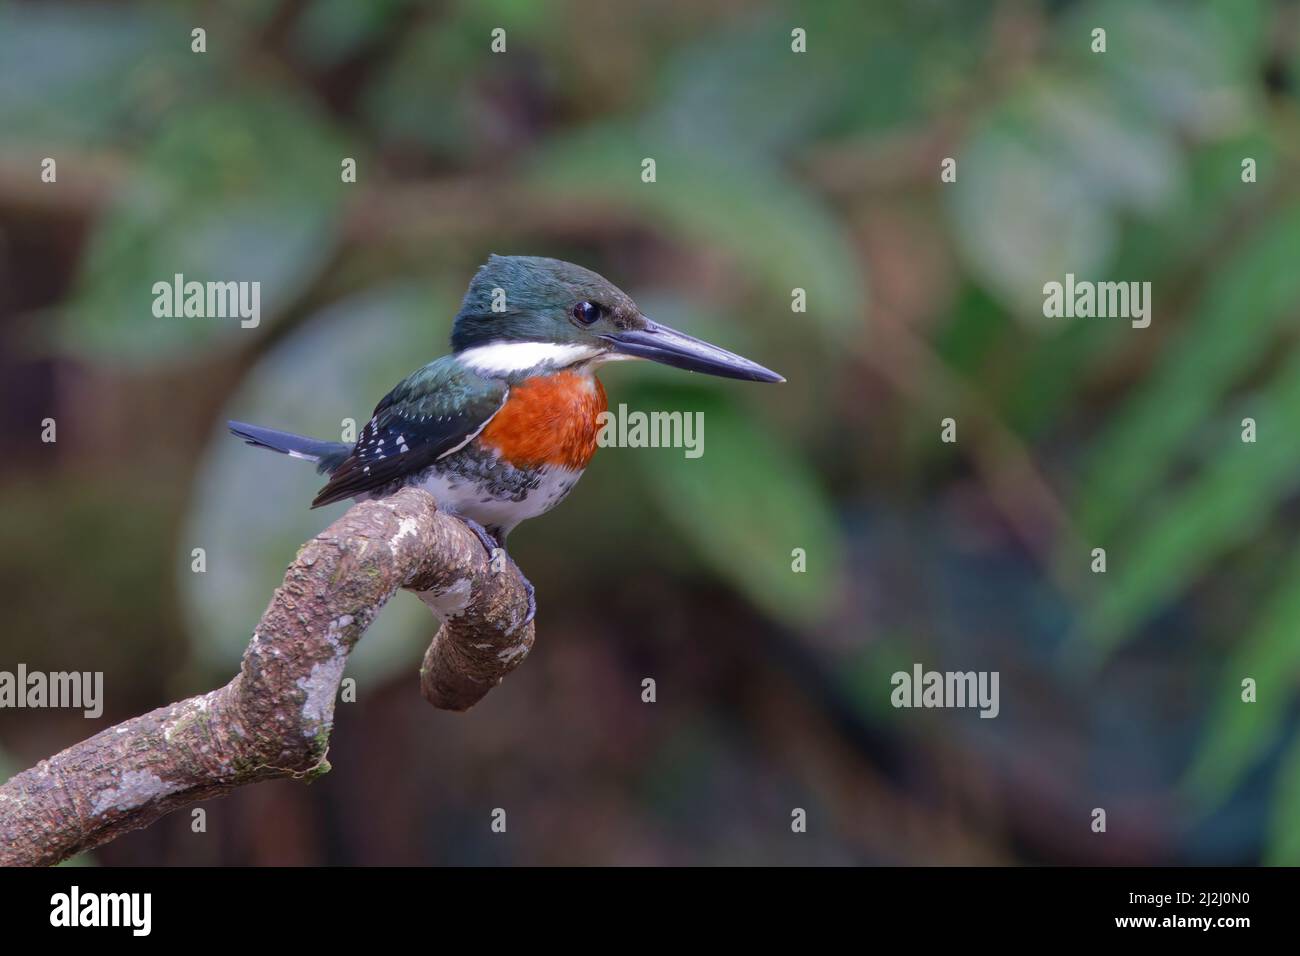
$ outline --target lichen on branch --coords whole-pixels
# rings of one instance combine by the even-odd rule
[[[300,549],[262,617],[245,652],[239,673],[225,687],[160,708],[112,727],[20,773],[0,787],[0,865],[50,865],[149,824],[169,812],[253,782],[278,777],[309,778],[329,770],[326,758],[338,691],[349,653],[384,604],[401,588],[415,592],[443,621],[419,669],[422,694],[436,707],[463,712],[475,703],[521,662],[533,645],[527,586],[511,562],[498,572],[477,537],[459,519],[438,512],[431,495],[412,487],[385,498],[358,504]]]

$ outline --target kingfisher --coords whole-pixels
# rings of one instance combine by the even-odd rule
[[[721,377],[762,382],[784,382],[784,377],[745,358],[647,318],[629,296],[599,274],[574,264],[552,258],[492,255],[471,280],[451,330],[451,353],[418,368],[382,398],[354,444],[326,441],[236,421],[227,422],[232,433],[251,444],[315,463],[328,480],[311,503],[313,509],[348,499],[380,498],[412,484],[429,492],[441,509],[467,524],[491,556],[520,522],[551,510],[568,495],[593,457],[607,400],[595,370],[607,362],[641,358]],[[527,584],[530,621],[536,610],[532,587]]]

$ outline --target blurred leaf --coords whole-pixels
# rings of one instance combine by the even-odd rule
[[[1002,419],[1020,435],[1029,437],[1055,426],[1071,411],[1069,404],[1099,351],[1114,340],[1114,327],[1102,323],[1076,322],[1037,335],[1010,323],[1007,312],[979,286],[971,285],[964,289],[953,310],[953,317],[937,346],[942,356],[962,377],[983,391],[994,403]]]
[[[470,98],[481,64],[475,68],[468,40],[441,22],[424,23],[408,37],[398,54],[385,64],[382,73],[367,87],[361,98],[367,122],[385,140],[410,140],[436,155],[459,159],[467,153],[472,145],[473,112]]]
[[[229,417],[322,437],[338,437],[345,416],[363,425],[380,397],[423,360],[442,352],[447,326],[441,316],[453,313],[451,297],[432,297],[422,286],[384,286],[329,307],[271,351],[248,375],[214,433],[192,494],[192,511],[180,543],[179,585],[198,661],[221,674],[237,666],[250,635],[299,546],[320,531],[347,508],[344,504],[313,511],[309,507],[313,494],[324,481],[309,464],[247,446],[228,434],[223,423]],[[398,595],[388,604],[349,659],[349,673],[364,682],[408,670],[414,680],[422,644],[426,645],[436,626],[426,607],[409,595]],[[207,552],[207,573],[190,573],[190,548],[202,546]]]
[[[1300,298],[1300,269],[1295,268],[1296,249],[1300,248],[1300,205],[1293,205],[1236,247],[1229,260],[1208,278],[1207,286],[1186,326],[1136,394],[1115,416],[1113,425],[1094,443],[1078,508],[1081,527],[1092,541],[1105,541],[1129,511],[1146,501],[1150,492],[1170,470],[1176,452],[1194,428],[1207,419],[1232,382],[1266,354],[1277,328],[1289,319]],[[1155,305],[1153,327],[1161,321],[1161,287],[1153,286]]]
[[[1202,146],[1187,156],[1188,185],[1158,217],[1133,220],[1127,224],[1117,262],[1124,276],[1150,276],[1157,281],[1162,273],[1173,269],[1202,271],[1207,257],[1219,254],[1220,237],[1232,229],[1232,220],[1253,203],[1259,195],[1250,188],[1244,188],[1240,178],[1242,158],[1251,157],[1257,160],[1261,181],[1265,181],[1277,162],[1278,148],[1276,131],[1262,125],[1239,136]]]
[[[647,140],[672,142],[682,152],[709,152],[724,159],[734,159],[738,151],[771,155],[805,140],[842,99],[836,89],[847,77],[841,63],[827,56],[791,55],[789,19],[782,17],[743,23],[738,29],[708,34],[666,60],[660,71],[663,82],[644,124]]]
[[[642,449],[621,451],[639,455],[638,474],[665,517],[723,579],[729,582],[774,619],[798,628],[813,624],[836,612],[844,562],[843,546],[833,510],[813,473],[795,451],[784,446],[732,403],[726,393],[708,387],[642,383],[619,398],[630,410],[701,411],[704,419],[702,456],[688,460],[681,449]],[[792,549],[803,548],[807,556],[807,572],[792,571]]]
[[[148,124],[173,103],[179,92],[197,85],[208,65],[190,52],[189,28],[163,9],[82,4],[1,3],[0,8],[0,62],[5,70],[0,86],[0,123],[5,143],[26,142],[46,147],[59,142],[75,143],[78,147],[104,140],[118,140]]]
[[[1300,444],[1291,437],[1300,433],[1300,354],[1297,350],[1266,387],[1248,402],[1261,433],[1256,444],[1241,443],[1238,423],[1223,421],[1215,448],[1198,473],[1175,491],[1166,493],[1158,506],[1148,505],[1143,516],[1127,526],[1122,541],[1108,547],[1108,573],[1099,580],[1100,593],[1088,609],[1084,634],[1095,651],[1106,652],[1154,611],[1174,597],[1229,549],[1250,541],[1271,516],[1282,497],[1292,492],[1300,480]]]
[[[808,290],[808,319],[830,337],[835,338],[859,321],[865,292],[849,238],[819,201],[777,171],[759,163],[726,162],[705,154],[677,151],[663,142],[652,145],[630,130],[606,126],[567,137],[545,151],[534,177],[549,194],[568,192],[586,199],[599,198],[639,210],[658,225],[676,231],[701,246],[724,249],[734,258],[742,273],[788,302],[791,289],[798,287]],[[656,160],[657,183],[641,182],[641,162],[647,156]]]
[[[1279,769],[1276,793],[1273,801],[1263,864],[1271,866],[1300,866],[1300,828],[1296,825],[1300,817],[1300,736],[1293,741]]]
[[[1300,552],[1296,553],[1290,565],[1282,571],[1269,601],[1244,639],[1236,643],[1229,659],[1215,671],[1223,677],[1205,722],[1206,736],[1182,784],[1182,788],[1203,811],[1216,807],[1227,797],[1253,764],[1274,745],[1291,701],[1294,676],[1300,664],[1300,587]],[[1240,680],[1249,677],[1256,681],[1257,699],[1252,703],[1242,702]]]
[[[1097,75],[1111,95],[1139,107],[1153,124],[1170,124],[1197,136],[1218,135],[1245,122],[1252,105],[1245,94],[1256,87],[1256,71],[1261,48],[1267,34],[1268,6],[1258,0],[1216,0],[1210,3],[1189,4],[1159,0],[1137,4],[1121,0],[1081,5],[1056,34],[1057,53],[1066,62]],[[1107,53],[1101,57],[1090,52],[1090,30],[1099,24],[1107,28]]]
[[[1095,95],[1086,87],[1060,85],[1048,82],[1039,87],[1032,98],[1030,116],[1043,136],[1053,142],[1063,158],[1069,156],[1072,168],[1090,195],[1116,208],[1150,215],[1162,211],[1182,189],[1183,160],[1168,132],[1144,122],[1145,118],[1117,102]]]
[[[854,0],[825,0],[815,4],[802,4],[778,17],[786,35],[781,49],[788,49],[788,28],[794,23],[807,28],[808,52],[790,61],[794,68],[816,76],[825,100],[814,108],[817,115],[826,117],[811,131],[815,135],[869,136],[917,125],[962,102],[969,93],[970,78],[982,69],[990,26],[999,18],[995,6],[982,3],[869,4]],[[746,77],[744,83],[765,84],[784,79],[774,68],[766,78]],[[769,102],[765,91],[747,105]]]
[[[3,646],[11,660],[55,660],[89,670],[108,670],[157,646],[174,616],[169,598],[160,596],[158,582],[172,570],[170,541],[176,504],[175,476],[129,467],[136,457],[128,454],[124,460],[88,472],[75,468],[35,474],[3,484],[4,521],[0,523],[0,576],[7,598],[6,611],[12,624],[5,631]],[[79,582],[75,600],[53,600],[48,588],[49,568],[59,566]],[[133,672],[114,681],[115,693],[129,694],[131,681],[142,676]],[[153,626],[142,630],[140,620],[149,620]]]
[[[956,244],[971,273],[1018,316],[1041,324],[1042,284],[1052,277],[1061,277],[1069,270],[1081,275],[1093,273],[1105,262],[1115,241],[1115,228],[1105,208],[1092,200],[1082,184],[1054,154],[1052,146],[1039,140],[1042,134],[1011,115],[994,116],[963,146],[958,157],[959,178],[948,193]]]
[[[1034,325],[1044,325],[1042,284],[1070,273],[1089,279],[1104,271],[1116,246],[1120,230],[1119,215],[1125,212],[1155,213],[1171,202],[1181,187],[1181,160],[1166,132],[1144,123],[1139,115],[1087,88],[1054,80],[1032,84],[997,108],[982,122],[958,155],[958,178],[948,194],[958,248],[976,276],[1017,315]]]
[[[216,101],[179,116],[155,142],[96,231],[60,331],[62,342],[73,351],[122,362],[164,361],[219,342],[229,346],[266,330],[278,313],[314,281],[331,254],[333,225],[342,193],[339,163],[346,153],[327,127],[294,100],[263,92],[257,96]],[[190,281],[260,281],[261,325],[256,329],[241,329],[239,318],[158,318],[153,315],[154,283],[171,283],[176,273]]]
[[[501,144],[510,141],[508,127],[515,125],[531,129],[543,107],[554,72],[564,70],[572,57],[573,37],[560,21],[548,20],[544,5],[516,0],[487,0],[470,4],[452,4],[416,22],[398,52],[381,65],[382,72],[360,97],[368,124],[380,139],[417,144],[439,160],[474,164],[480,172],[486,163],[504,165],[514,158]],[[532,53],[547,25],[555,35],[555,50],[541,63]],[[507,54],[490,54],[491,30],[500,27],[507,30]]]
[[[923,643],[913,636],[893,633],[885,633],[873,637],[870,642],[861,645],[849,653],[837,670],[840,683],[863,712],[879,723],[902,723],[900,710],[893,706],[888,693],[882,692],[882,688],[890,688],[893,675],[901,671],[909,673],[917,655],[917,646]]]
[[[372,0],[366,3],[356,3],[351,0],[319,0],[307,7],[295,29],[294,47],[313,63],[319,65],[335,64],[357,53],[380,36],[384,30],[408,4],[406,0]]]
[[[1037,336],[1021,353],[1021,367],[1006,371],[1011,384],[1002,405],[1007,423],[1021,435],[1036,436],[1058,426],[1064,417],[1071,413],[1070,401],[1076,396],[1084,376],[1093,368],[1099,354],[1112,345],[1121,330],[1113,324],[1084,320],[1069,324],[1053,333]]]
[[[1009,327],[1007,313],[980,286],[966,285],[951,310],[951,319],[943,329],[935,345],[936,351],[953,369],[968,377],[973,377],[1000,340],[1006,336]]]

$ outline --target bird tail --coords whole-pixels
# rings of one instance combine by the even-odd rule
[[[250,445],[266,448],[300,459],[315,462],[319,473],[331,473],[348,458],[353,449],[344,443],[326,441],[236,421],[227,421],[230,431]]]

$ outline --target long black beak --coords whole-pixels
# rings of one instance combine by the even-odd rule
[[[646,319],[646,327],[601,335],[617,352],[651,360],[682,369],[729,378],[762,382],[785,382],[782,376],[743,357],[661,324]]]

